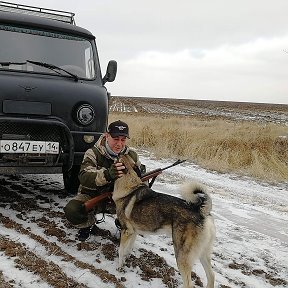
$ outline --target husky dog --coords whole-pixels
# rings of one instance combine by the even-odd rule
[[[178,268],[183,280],[185,288],[193,288],[191,276],[192,267],[195,261],[199,258],[207,276],[207,288],[213,288],[215,277],[211,265],[211,258],[213,243],[215,236],[215,227],[213,218],[210,213],[212,206],[212,200],[203,187],[198,184],[188,183],[182,187],[182,199],[161,193],[155,192],[142,182],[133,169],[129,156],[121,156],[120,161],[124,163],[126,170],[124,175],[116,180],[112,197],[116,205],[117,216],[121,225],[121,235],[119,251],[119,267],[123,266],[125,257],[131,250],[135,241],[137,234],[170,233],[172,237],[176,260]]]

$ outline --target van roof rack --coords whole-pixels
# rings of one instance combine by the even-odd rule
[[[1,1],[0,2],[0,11],[8,12],[12,12],[30,15],[38,16],[50,19],[68,23],[73,24],[75,25],[75,21],[74,19],[75,13],[58,10],[49,9],[45,8],[38,7],[19,4]]]

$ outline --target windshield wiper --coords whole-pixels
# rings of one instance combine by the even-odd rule
[[[79,79],[80,78],[76,75],[64,69],[52,64],[50,64],[43,62],[28,60],[26,60],[26,62],[10,62],[6,61],[0,62],[0,65],[3,67],[8,67],[11,65],[23,65],[27,64],[27,62],[29,63],[50,69],[59,74],[60,75],[64,75],[56,70],[62,71],[73,77],[75,81],[78,81]]]
[[[62,71],[68,74],[72,77],[73,77],[75,81],[78,81],[79,79],[80,78],[76,75],[66,70],[55,65],[43,62],[34,61],[30,60],[25,60],[29,63],[43,67],[47,68],[48,69],[52,70],[57,73],[61,75],[63,75],[56,70]]]
[[[0,62],[0,65],[3,66],[18,65],[24,65],[27,63],[25,62]]]

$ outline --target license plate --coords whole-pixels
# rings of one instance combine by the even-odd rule
[[[43,154],[58,154],[59,152],[59,142],[41,141],[32,141],[10,140],[0,140],[0,153],[16,153]]]

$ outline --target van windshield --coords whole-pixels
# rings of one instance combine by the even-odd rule
[[[80,78],[91,79],[95,78],[95,71],[94,54],[91,42],[89,40],[76,36],[54,32],[13,26],[0,24],[0,62],[14,63],[10,65],[0,65],[0,69],[4,69],[26,71],[30,73],[38,73],[57,74],[52,70],[25,61],[27,60],[32,60],[52,64],[72,73]]]

